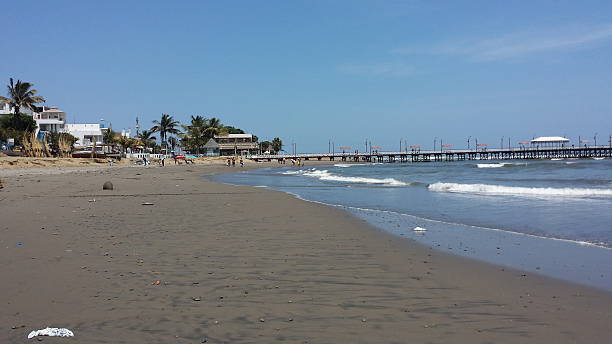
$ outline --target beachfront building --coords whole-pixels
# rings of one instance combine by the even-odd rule
[[[229,134],[225,135],[214,135],[214,141],[219,145],[219,155],[223,156],[232,155],[246,155],[255,154],[258,152],[259,146],[257,142],[253,138],[253,134]]]
[[[107,129],[101,128],[100,124],[65,124],[62,132],[65,132],[70,134],[77,138],[77,143],[76,141],[75,146],[80,147],[84,147],[91,146],[95,143],[97,145],[101,145],[103,142],[103,131]]]
[[[565,147],[565,144],[569,143],[570,141],[569,139],[562,137],[556,136],[553,136],[549,137],[539,137],[532,140],[531,139],[531,143],[533,146],[542,147]]]
[[[43,106],[41,107],[37,107],[36,111],[32,114],[35,121],[37,125],[37,129],[36,133],[43,132],[61,132],[64,130],[66,119],[66,113],[58,108],[56,107],[51,107]]]
[[[202,153],[206,156],[219,156],[220,154],[220,146],[214,139],[210,139],[202,148]]]
[[[0,117],[7,115],[12,113],[12,111],[9,104],[8,103],[0,102]]]
[[[9,103],[1,102],[0,103],[0,118],[3,116],[13,114],[13,110],[10,105]],[[31,114],[32,112],[30,109],[23,107],[20,108],[20,113],[27,114]]]

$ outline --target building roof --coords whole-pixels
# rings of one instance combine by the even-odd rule
[[[219,148],[219,144],[213,139],[209,139],[209,141],[202,147],[205,148]]]
[[[251,134],[228,134],[226,135],[216,135],[213,137],[218,138],[252,138],[253,135]]]
[[[539,137],[532,140],[531,139],[531,143],[555,143],[559,142],[560,143],[565,142],[569,142],[569,139],[562,137],[557,137],[559,136],[555,137]]]

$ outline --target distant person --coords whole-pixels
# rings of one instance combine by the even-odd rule
[[[232,167],[235,167],[236,161],[235,157],[232,157],[231,161]]]
[[[240,166],[243,167],[244,167],[244,162],[242,158],[240,158]]]
[[[161,161],[161,166],[164,167],[165,165],[165,156],[162,156]]]
[[[226,166],[229,167],[231,166],[231,160],[229,157],[226,162]]]

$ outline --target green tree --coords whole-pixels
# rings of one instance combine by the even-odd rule
[[[144,147],[147,148],[151,148],[155,147],[156,136],[153,136],[154,132],[152,129],[148,129],[150,130],[144,130],[139,134],[138,138],[141,142]]]
[[[176,148],[179,144],[179,140],[174,136],[172,136],[168,138],[168,142],[172,151],[175,151]]]
[[[60,147],[60,143],[63,141],[69,145],[71,150],[74,148],[74,144],[79,140],[69,133],[49,132],[46,137],[50,147],[54,154],[58,154]]]
[[[113,128],[109,128],[103,132],[103,143],[111,145],[117,143],[116,131],[115,133],[112,129]]]
[[[18,113],[14,113],[7,116],[3,116],[0,120],[0,127],[9,130],[13,130],[19,132],[31,132],[35,131],[37,127],[36,122],[31,115],[29,115]]]
[[[193,153],[199,154],[202,146],[206,144],[208,137],[206,134],[206,129],[208,126],[208,120],[199,115],[196,116],[191,116],[191,121],[189,125],[183,125],[184,132],[181,139],[182,144],[184,148]]]
[[[216,135],[223,135],[227,133],[226,129],[221,123],[220,119],[214,117],[207,120],[207,125],[204,132],[207,138],[212,138]]]
[[[179,135],[180,131],[177,127],[180,125],[179,122],[174,120],[173,117],[167,114],[163,114],[160,120],[153,120],[154,126],[150,129],[156,132],[160,132],[160,137],[162,149],[165,145],[167,149],[167,140],[168,134]]]
[[[280,138],[277,137],[273,139],[271,143],[272,143],[272,147],[275,152],[277,152],[281,151],[283,146],[282,141]]]
[[[15,115],[19,113],[22,108],[27,108],[36,111],[36,105],[34,104],[45,102],[45,98],[35,95],[39,92],[31,87],[34,85],[28,82],[23,82],[19,80],[15,83],[11,77],[7,86],[8,92],[7,91],[8,98],[0,96],[0,102],[8,103],[11,108],[12,108]]]
[[[224,126],[225,131],[230,134],[243,134],[245,133],[244,130],[237,128],[236,128],[232,126]]]
[[[272,149],[272,143],[269,141],[262,141],[260,144],[260,148],[261,152],[270,151],[268,150]]]

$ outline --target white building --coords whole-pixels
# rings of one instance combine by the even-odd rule
[[[8,103],[0,102],[0,117],[4,115],[7,115],[12,113],[11,109]]]
[[[107,129],[101,128],[99,124],[65,124],[62,132],[66,132],[76,137],[78,140],[74,145],[80,147],[85,147],[93,145],[94,141],[97,145],[101,145],[103,142],[103,131]]]
[[[66,119],[66,113],[62,111],[56,107],[48,107],[44,106],[42,107],[38,107],[36,112],[33,113],[33,117],[38,127],[37,130],[37,135],[39,131],[47,132],[60,132],[64,130]]]
[[[9,103],[0,102],[0,117],[4,116],[5,115],[13,114],[13,109],[11,108]],[[30,114],[33,112],[29,109],[21,107],[23,108],[20,109],[20,113],[26,114]]]

